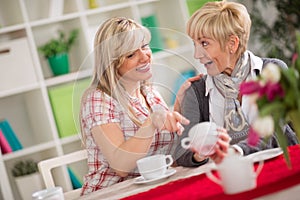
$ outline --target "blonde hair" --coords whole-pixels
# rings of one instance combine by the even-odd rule
[[[131,54],[143,45],[149,43],[151,38],[150,30],[131,19],[123,17],[115,17],[107,20],[101,25],[96,33],[94,41],[94,71],[90,87],[83,94],[81,102],[83,103],[91,90],[98,89],[119,101],[123,107],[123,108],[128,109],[128,101],[125,90],[120,81],[118,80],[121,78],[118,72],[119,67],[122,65],[126,57]],[[139,122],[130,109],[129,110],[128,113],[131,119],[139,125]],[[86,137],[82,125],[81,126],[81,133],[84,142]],[[146,82],[141,83],[141,87],[147,84]]]
[[[215,40],[219,42],[223,51],[225,49],[226,43],[231,35],[236,35],[239,39],[239,45],[236,53],[239,57],[246,50],[249,38],[251,25],[251,20],[248,12],[245,6],[239,3],[232,2],[228,2],[224,0],[223,1],[209,2],[203,6],[192,15],[187,24],[187,34],[192,38],[196,40],[204,36],[208,36]]]
[[[109,95],[115,97],[115,88],[119,85],[118,81],[120,77],[118,73],[119,67],[123,64],[125,57],[133,52],[140,47],[142,43],[149,43],[151,36],[149,30],[143,26],[130,19],[123,17],[117,17],[106,20],[100,27],[97,32],[95,36],[94,42],[95,60],[94,75],[92,79],[92,84],[97,85],[98,88]]]

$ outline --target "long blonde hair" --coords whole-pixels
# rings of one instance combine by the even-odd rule
[[[141,25],[130,19],[123,17],[118,17],[109,19],[102,24],[98,30],[95,36],[94,42],[95,60],[94,75],[92,79],[92,84],[97,84],[98,88],[109,95],[114,96],[112,89],[116,87],[119,78],[118,69],[122,64],[126,56],[134,51],[140,47],[143,41],[149,42],[151,38],[149,30]]]
[[[191,38],[196,39],[200,37],[207,36],[211,36],[212,38],[220,43],[222,50],[224,50],[226,43],[231,35],[236,35],[239,39],[239,46],[236,53],[239,57],[246,50],[249,38],[251,25],[251,20],[248,12],[245,6],[239,3],[232,2],[228,2],[224,0],[223,1],[209,2],[203,6],[192,15],[187,24],[187,33]]]
[[[118,72],[119,67],[123,64],[125,58],[137,49],[140,48],[142,43],[149,43],[151,38],[150,32],[147,28],[128,18],[122,17],[115,17],[107,20],[101,25],[96,33],[94,41],[94,71],[90,87],[87,89],[82,98],[82,103],[83,103],[90,90],[98,89],[119,101],[125,109],[128,104],[128,100],[126,95],[124,94],[125,90],[119,80],[121,78]],[[129,108],[129,115],[131,119],[139,125],[139,122]],[[83,127],[81,127],[82,136],[85,138]],[[147,83],[143,81],[142,86]]]

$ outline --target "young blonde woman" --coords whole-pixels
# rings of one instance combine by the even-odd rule
[[[148,155],[159,154],[172,154],[173,149],[176,145],[178,134],[180,135],[183,129],[182,124],[186,125],[190,122],[178,113],[169,111],[167,105],[159,94],[151,85],[148,81],[152,76],[152,53],[149,47],[150,33],[147,29],[134,21],[130,19],[122,17],[107,19],[97,31],[94,42],[94,50],[95,60],[94,73],[91,86],[86,91],[82,98],[80,117],[81,130],[85,146],[88,152],[88,165],[89,171],[84,178],[84,182],[82,190],[82,195],[89,193],[125,180],[139,176],[136,166],[137,160]]]

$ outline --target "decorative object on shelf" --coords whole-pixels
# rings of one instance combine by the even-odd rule
[[[0,129],[2,132],[4,137],[9,145],[9,147],[13,150],[11,151],[16,151],[22,149],[23,149],[23,147],[15,133],[7,119],[3,119],[1,120],[0,121]]]
[[[206,3],[210,1],[211,0],[186,0],[186,2],[190,16],[197,10],[201,7]]]
[[[94,9],[99,7],[98,2],[97,4],[97,0],[88,0],[89,9]]]
[[[297,52],[293,54],[292,65],[287,69],[282,69],[278,66],[271,63],[267,64],[258,77],[257,80],[248,81],[241,84],[241,94],[246,95],[252,95],[253,101],[256,105],[258,109],[258,117],[252,125],[249,135],[249,140],[250,144],[255,145],[258,139],[258,136],[263,137],[269,137],[275,130],[279,144],[283,151],[288,165],[290,165],[289,155],[287,149],[287,140],[282,131],[284,124],[290,124],[295,132],[299,140],[300,137],[300,126],[299,122],[300,116],[300,60],[299,54],[300,56],[300,34],[298,31],[297,36]]]
[[[75,29],[70,32],[68,39],[63,31],[58,31],[60,37],[51,39],[50,41],[43,45],[39,47],[38,48],[38,49],[44,56],[48,61],[52,71],[55,76],[58,75],[65,74],[69,72],[69,66],[68,53],[70,49],[74,44],[77,38],[79,33],[79,29]]]
[[[8,91],[12,89],[26,87],[24,86],[35,84],[37,83],[37,79],[34,69],[33,71],[34,62],[32,58],[29,42],[27,37],[21,37],[10,40],[6,41],[0,41],[0,60],[1,66],[8,66],[1,69],[5,69],[5,72],[0,73],[0,93],[3,91]]]
[[[69,167],[67,168],[68,172],[68,173],[70,177],[73,189],[77,189],[81,188],[83,183],[80,180],[76,175],[73,170]]]
[[[159,26],[157,18],[151,6],[147,5],[142,7],[143,11],[142,9],[143,17],[141,18],[142,24],[142,25],[148,28],[151,33],[151,36],[150,47],[153,53],[160,51],[164,49],[164,44],[163,39],[161,35],[160,29],[158,28]]]
[[[1,129],[0,130],[0,143],[1,153],[4,154],[12,152],[12,149],[5,137]]]
[[[15,178],[16,183],[18,188],[18,190],[23,200],[31,200],[32,196],[32,192],[33,193],[44,188],[44,185],[39,172],[38,171],[37,163],[30,159],[28,160],[23,160],[16,162],[12,170],[12,174]]]
[[[74,89],[82,91],[87,88],[90,83],[90,79],[83,79],[76,82],[76,89],[75,87],[75,83],[71,82],[66,84],[62,84],[48,89],[48,92],[52,108],[57,128],[60,138],[67,137],[78,133],[80,130],[77,129],[76,124],[78,124],[77,120],[78,120],[73,114],[73,106],[79,108],[81,104],[75,105],[72,104],[76,101],[74,101],[72,97],[73,97]]]

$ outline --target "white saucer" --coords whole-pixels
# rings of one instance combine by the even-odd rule
[[[136,178],[135,179],[134,183],[137,184],[142,184],[151,183],[161,180],[170,176],[171,176],[176,173],[176,170],[172,168],[169,168],[163,176],[155,178],[155,179],[146,180],[141,176],[140,176]]]
[[[272,148],[274,149],[269,149],[257,152],[246,156],[247,157],[248,157],[254,161],[252,162],[257,162],[270,159],[278,156],[282,154],[284,152],[280,149],[282,148]]]

